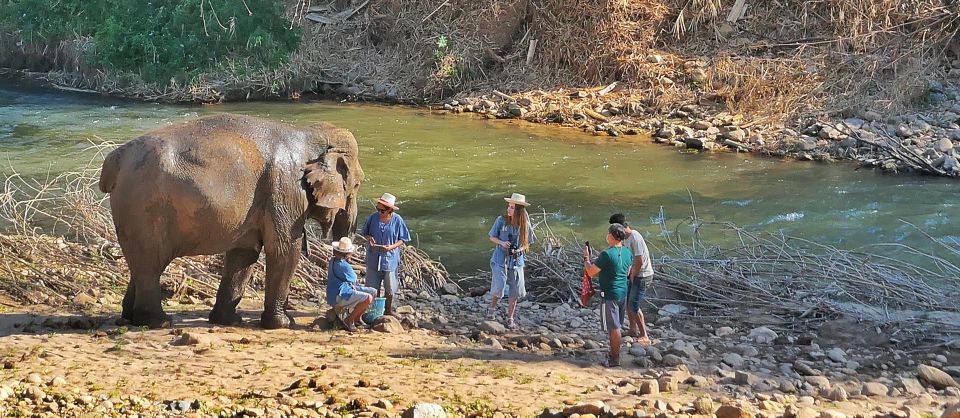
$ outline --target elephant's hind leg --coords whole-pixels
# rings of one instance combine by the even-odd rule
[[[161,303],[162,296],[160,285],[160,277],[170,260],[163,260],[147,256],[149,257],[126,257],[131,273],[131,282],[128,286],[127,293],[124,298],[122,318],[129,320],[132,325],[159,328],[172,326],[172,318],[164,312]]]
[[[227,252],[224,257],[224,267],[222,273],[222,278],[218,290],[215,303],[209,317],[209,322],[221,325],[238,325],[242,322],[242,318],[237,312],[237,307],[241,300],[245,289],[253,271],[254,266],[259,257],[259,251],[252,249],[234,249]]]

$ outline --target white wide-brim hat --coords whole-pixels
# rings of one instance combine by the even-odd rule
[[[337,241],[332,243],[333,250],[337,252],[347,254],[352,253],[356,250],[356,246],[349,237],[344,237]]]
[[[400,209],[395,205],[396,200],[395,196],[389,193],[384,193],[380,198],[376,200],[376,202],[382,204],[395,210]]]
[[[511,197],[508,198],[504,198],[505,201],[519,205],[524,206],[529,206],[529,202],[526,202],[525,195],[517,193],[513,193]]]

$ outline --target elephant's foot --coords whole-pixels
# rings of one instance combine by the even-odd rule
[[[166,314],[162,311],[158,312],[139,312],[133,311],[129,320],[130,324],[136,326],[146,326],[152,329],[172,327],[173,323],[172,317]]]
[[[261,317],[261,327],[265,329],[273,329],[286,328],[290,326],[291,320],[289,316],[285,312],[273,313],[275,312],[264,312]]]
[[[219,325],[230,326],[242,325],[243,321],[242,317],[234,310],[218,309],[215,305],[208,318],[209,322]]]

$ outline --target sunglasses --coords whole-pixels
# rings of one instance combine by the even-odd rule
[[[391,211],[391,209],[383,206],[378,205],[377,207],[377,211],[381,213],[385,213]]]

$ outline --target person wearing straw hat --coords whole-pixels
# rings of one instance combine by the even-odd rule
[[[492,272],[491,295],[491,303],[487,309],[486,315],[488,319],[495,320],[498,301],[504,297],[506,289],[509,289],[507,313],[507,327],[515,330],[517,326],[514,317],[518,299],[523,298],[526,293],[524,280],[524,254],[534,241],[534,237],[526,209],[529,204],[523,194],[514,193],[509,197],[504,199],[507,203],[506,214],[497,217],[488,234],[490,241],[496,245],[491,258],[490,264]]]
[[[375,201],[377,211],[369,216],[364,223],[361,233],[367,240],[367,249],[365,262],[366,268],[366,285],[376,289],[379,297],[382,283],[385,294],[384,315],[393,315],[393,303],[394,297],[399,287],[397,272],[401,255],[400,247],[411,240],[409,231],[402,217],[395,212],[399,209],[396,204],[396,197],[389,193],[385,193]]]
[[[356,274],[347,259],[357,249],[349,237],[344,237],[332,244],[333,254],[328,264],[328,279],[326,289],[326,302],[338,311],[349,312],[346,318],[341,321],[344,329],[351,333],[357,330],[355,324],[373,301],[375,289],[359,285]]]

